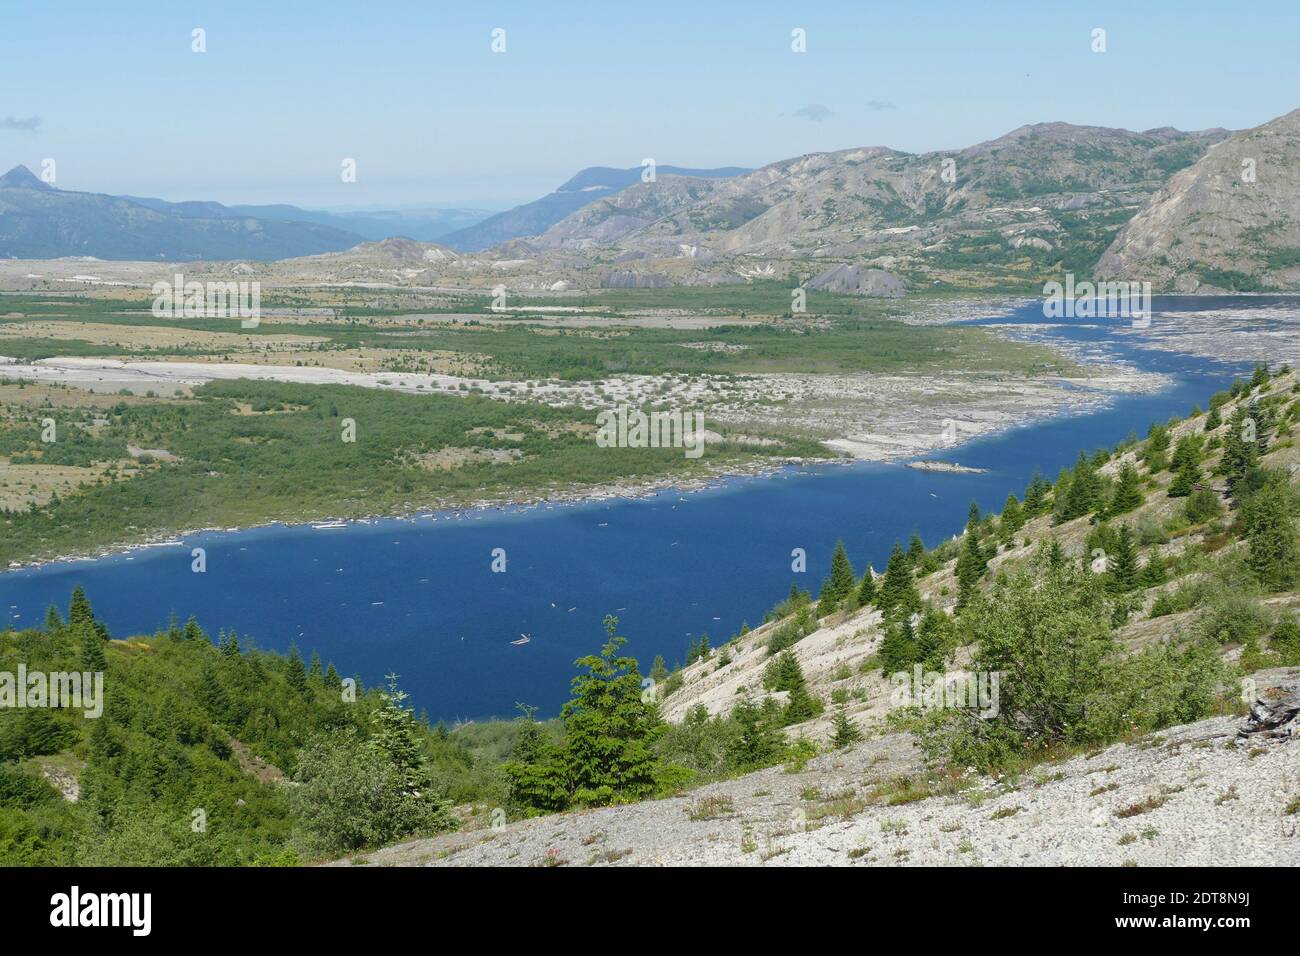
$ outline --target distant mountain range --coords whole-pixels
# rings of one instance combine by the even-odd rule
[[[22,165],[0,176],[0,257],[31,258],[86,256],[112,260],[274,260],[345,250],[364,242],[401,234],[425,242],[489,216],[488,210],[432,209],[345,213],[332,213],[301,209],[292,205],[228,206],[214,202],[169,202],[157,199],[60,190],[44,182]]]
[[[128,200],[165,213],[171,213],[188,218],[252,218],[317,224],[356,234],[368,240],[378,240],[400,236],[424,242],[439,241],[449,233],[469,227],[492,215],[492,211],[468,208],[422,208],[352,212],[333,212],[306,209],[286,204],[226,206],[215,202],[194,201],[173,203],[158,199],[124,196]]]
[[[554,192],[537,200],[491,216],[476,224],[445,235],[438,239],[441,243],[459,251],[472,252],[485,250],[513,239],[541,234],[570,214],[594,201],[613,195],[641,181],[643,171],[641,167],[622,169],[607,167],[591,167],[583,170],[562,185]],[[654,175],[686,176],[704,179],[722,179],[733,178],[752,171],[741,167],[727,167],[715,169],[690,169],[673,166],[657,166]]]
[[[1119,229],[1180,169],[1187,168],[1230,133],[1220,129],[1189,133],[1166,128],[1140,132],[1048,122],[1022,127],[994,140],[958,150],[913,155],[879,146],[805,155],[724,180],[666,176],[653,183],[639,183],[578,209],[527,243],[541,255],[567,255],[620,263],[620,270],[717,277],[720,264],[764,260],[784,276],[784,264],[819,260],[899,271],[915,281],[962,284],[1057,269],[1088,274]]]
[[[293,260],[271,270],[275,275],[309,274],[344,280],[493,287],[501,282],[520,292],[584,288],[727,284],[772,278],[862,295],[899,295],[917,288],[1030,288],[1063,275],[1150,280],[1156,291],[1300,290],[1300,109],[1252,130],[1185,132],[1165,127],[1140,132],[1060,123],[1033,124],[964,149],[914,154],[877,146],[804,155],[755,169],[658,167],[654,181],[642,181],[642,169],[587,168],[547,196],[437,236],[456,217],[481,215],[465,209],[412,213],[323,213],[286,206],[229,206],[67,192],[52,189],[21,166],[0,178],[0,255],[35,258],[74,255],[150,260]]]
[[[430,208],[352,212],[310,210],[286,204],[230,205],[209,201],[172,202],[155,198],[65,191],[46,184],[22,165],[0,177],[0,256],[19,258],[90,256],[103,259],[167,261],[241,259],[268,261],[346,250],[361,243],[397,237],[442,244],[461,251],[479,251],[521,236],[540,234],[573,211],[597,199],[614,194],[641,179],[642,169],[585,168],[551,195],[497,214],[484,209]],[[660,165],[655,174],[708,178],[736,176],[750,171],[739,167],[700,170]]]

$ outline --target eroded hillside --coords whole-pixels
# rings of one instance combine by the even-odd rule
[[[1300,172],[1293,161],[1300,146],[1300,109],[1219,143],[1190,167],[1175,174],[1146,207],[1123,228],[1098,264],[1098,275],[1152,282],[1155,288],[1204,294],[1223,291],[1260,291],[1294,289],[1300,278]]]
[[[1177,477],[1167,467],[1153,472],[1143,444],[1119,452],[1097,468],[1104,477],[1114,479],[1130,464],[1141,478],[1143,503],[1105,523],[1134,528],[1136,556],[1144,564],[1155,555],[1169,565],[1167,582],[1138,591],[1141,603],[1116,634],[1131,649],[1178,637],[1194,625],[1200,607],[1172,611],[1156,606],[1162,596],[1178,607],[1172,596],[1191,592],[1213,581],[1213,564],[1243,550],[1245,544],[1224,531],[1221,523],[1231,504],[1224,477],[1213,474],[1222,462],[1222,447],[1210,451],[1201,463],[1203,487],[1213,492],[1223,510],[1207,522],[1191,522],[1182,517],[1188,499],[1167,493]],[[867,728],[879,727],[890,708],[890,683],[880,670],[879,652],[886,633],[879,607],[837,611],[819,621],[817,629],[791,646],[813,694],[828,700],[841,691],[849,716]],[[664,713],[669,720],[681,720],[692,708],[703,705],[712,714],[726,713],[745,695],[785,699],[784,692],[765,692],[762,676],[772,657],[767,651],[772,637],[787,621],[779,618],[731,641],[722,650],[681,670],[680,687],[664,699]],[[997,553],[989,557],[985,585],[1002,573],[1023,567],[1054,540],[1068,558],[1093,560],[1089,539],[1096,531],[1095,512],[1062,522],[1050,509],[998,542]],[[1286,433],[1293,429],[1297,407],[1296,376],[1293,372],[1223,403],[1218,409],[1219,427],[1206,430],[1207,413],[1191,416],[1168,427],[1170,451],[1186,436],[1203,436],[1208,443],[1223,436],[1236,412],[1270,396],[1286,411]],[[951,614],[958,600],[957,560],[953,556],[932,572],[917,577],[916,588],[924,601]],[[1293,484],[1300,480],[1300,448],[1280,429],[1260,463],[1290,473]],[[822,742],[832,734],[833,706],[819,717],[797,726],[796,731]],[[1300,606],[1300,594],[1290,592],[1260,595],[1261,604],[1273,611]],[[964,535],[946,544],[942,550],[959,553]],[[1226,647],[1225,654],[1236,660],[1240,647]],[[969,651],[957,649],[958,662]]]

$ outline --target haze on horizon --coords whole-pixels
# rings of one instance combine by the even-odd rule
[[[518,2],[473,9],[401,2],[363,9],[333,0],[268,8],[247,2],[180,6],[148,0],[123,13],[84,1],[64,5],[57,19],[29,5],[7,9],[0,56],[0,168],[56,159],[59,188],[184,200],[280,202],[327,208],[443,204],[503,206],[544,195],[586,165],[637,166],[646,157],[682,167],[757,166],[804,153],[878,144],[912,152],[968,146],[1027,123],[1053,121],[1130,128],[1247,128],[1293,109],[1298,76],[1293,50],[1300,9],[1284,0],[1269,0],[1225,12],[1211,2],[1093,3],[1080,12],[1015,2],[929,4],[923,19],[904,1],[863,7],[836,1],[812,13],[796,5],[630,6],[593,13],[570,3],[545,12]],[[339,166],[345,157],[357,160],[357,181],[343,183]],[[793,29],[806,30],[807,52],[791,50]],[[505,29],[505,53],[491,51],[495,28]],[[1092,51],[1095,28],[1106,30],[1106,52]],[[194,29],[205,31],[206,53],[192,52]]]

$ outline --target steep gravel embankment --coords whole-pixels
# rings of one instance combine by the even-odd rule
[[[890,735],[814,759],[796,773],[778,767],[705,787],[681,797],[543,818],[390,847],[357,858],[373,865],[1124,865],[1300,865],[1300,739],[1262,744],[1233,745],[1241,719],[1221,716],[1057,763],[1044,764],[1019,778],[970,778],[957,783],[928,781],[917,752],[906,735]],[[1294,680],[1300,669],[1276,673],[1275,679]]]

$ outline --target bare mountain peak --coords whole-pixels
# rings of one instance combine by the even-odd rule
[[[1254,128],[1235,133],[1173,176],[1117,235],[1098,263],[1096,272],[1103,277],[1151,281],[1156,288],[1187,292],[1288,290],[1300,286],[1300,167],[1293,158],[1300,154],[1300,110],[1295,110]]]
[[[1060,121],[1052,121],[1022,125],[994,139],[976,145],[979,146],[1015,142],[1033,137],[1048,138],[1074,138],[1099,133],[1121,133],[1126,131],[1103,127],[1073,124]]]
[[[328,253],[324,256],[340,259],[379,259],[399,262],[424,264],[458,259],[460,255],[448,247],[440,244],[421,242],[405,237],[398,236],[382,240],[362,243],[352,248],[338,252]]]
[[[49,190],[54,188],[38,178],[27,166],[19,164],[0,177],[0,188],[17,188]]]
[[[1192,131],[1185,131],[1169,126],[1150,129],[1139,132],[1121,128],[1074,124],[1058,121],[1022,125],[997,138],[976,144],[962,151],[968,153],[983,153],[1010,147],[1018,148],[1042,144],[1055,144],[1065,147],[1096,144],[1149,143],[1153,140],[1168,145],[1189,141],[1216,142],[1231,135],[1231,131],[1220,128]]]

